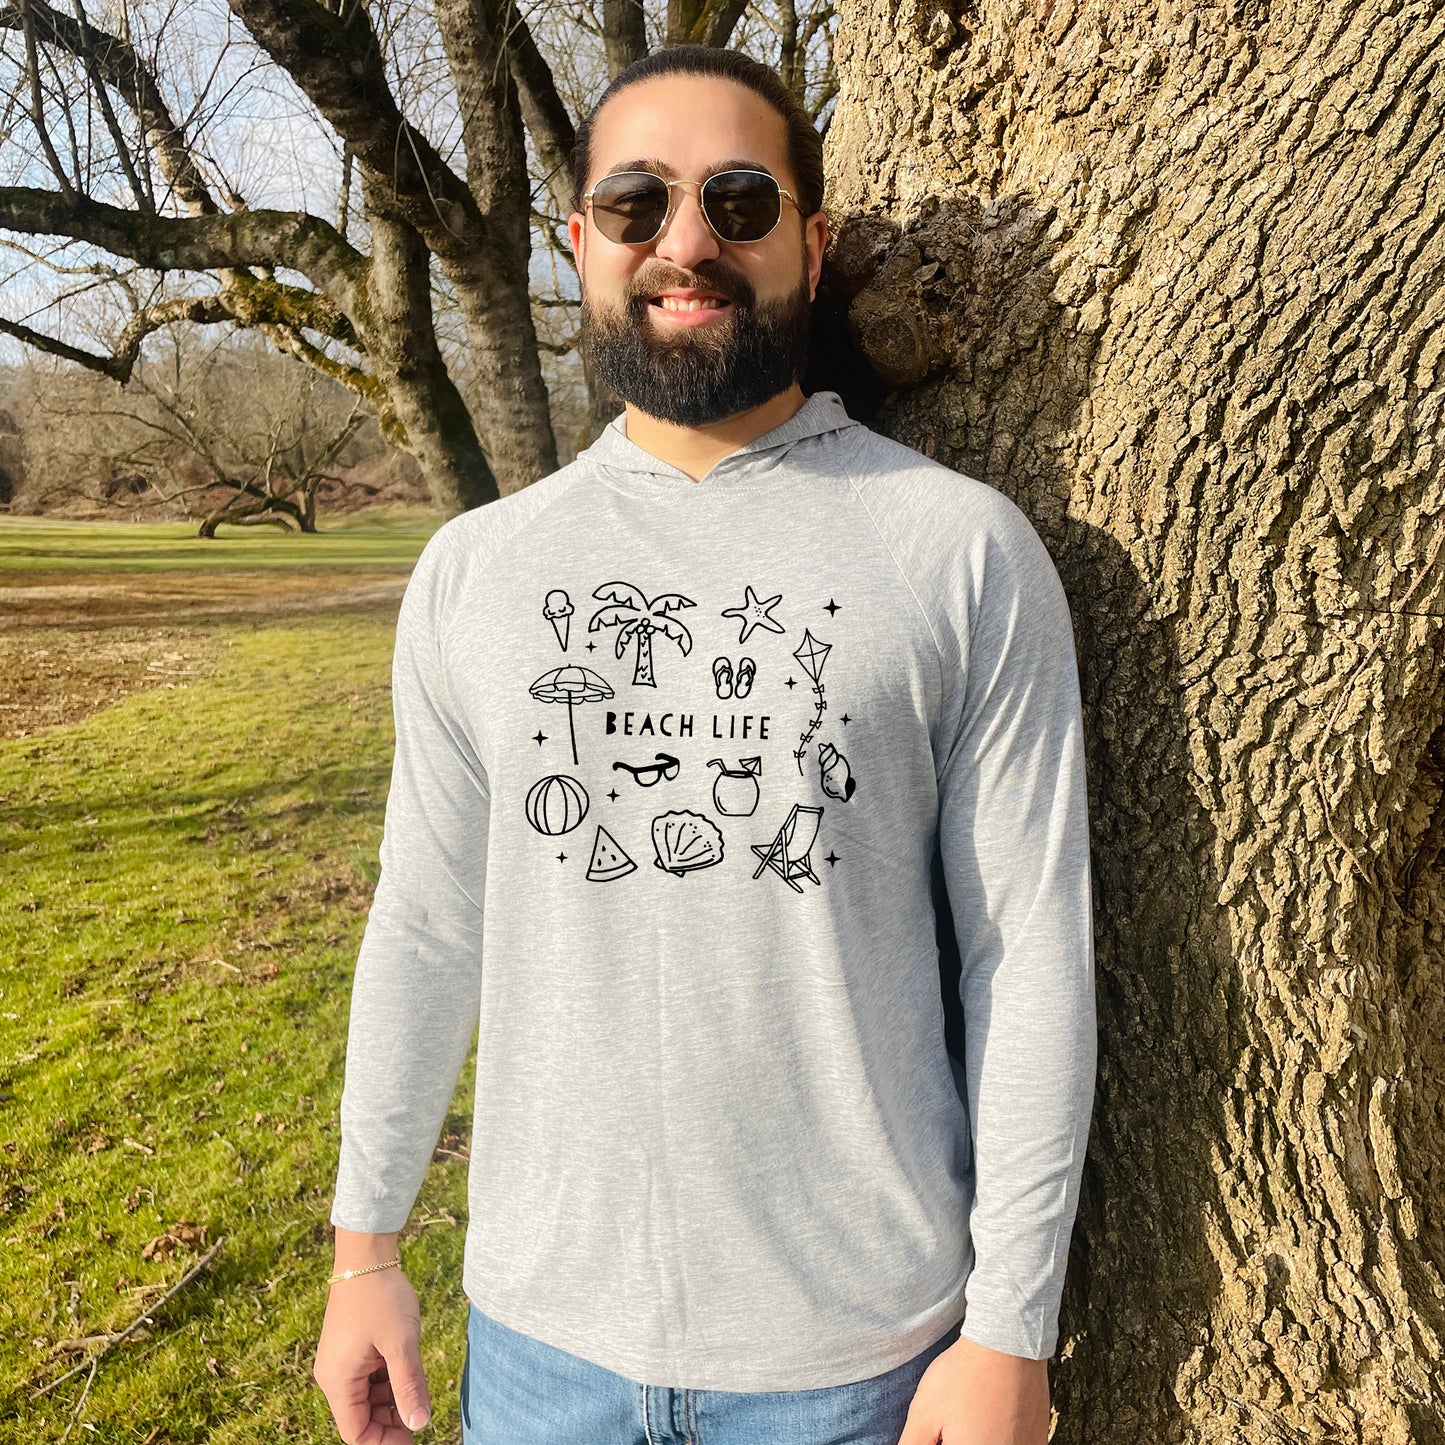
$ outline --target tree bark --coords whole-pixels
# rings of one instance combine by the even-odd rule
[[[1049,546],[1072,602],[1088,729],[1101,1056],[1088,1160],[1053,1377],[1060,1442],[1439,1443],[1445,1440],[1445,668],[1445,494],[1438,443],[1445,388],[1445,247],[1439,189],[1445,11],[1391,0],[1273,7],[975,3],[854,0],[835,40],[842,89],[826,150],[837,241],[829,265],[854,337],[888,390],[873,424],[1017,500]]]

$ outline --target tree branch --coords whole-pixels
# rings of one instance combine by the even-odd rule
[[[11,6],[0,5],[0,28],[25,29],[27,17],[36,37],[77,57],[120,94],[138,121],[146,142],[154,149],[157,164],[176,198],[193,214],[216,214],[219,210],[197,170],[182,129],[173,118],[153,74],[126,40],[59,12],[41,0],[18,0]]]
[[[441,261],[472,271],[484,266],[496,243],[471,191],[421,134],[403,118],[388,84],[380,46],[367,11],[359,4],[346,6],[342,14],[332,14],[314,0],[228,0],[231,9],[262,48],[288,73],[366,167],[384,181],[376,201],[389,201],[401,218],[414,227]],[[498,273],[490,279],[500,289],[508,282]]]
[[[303,212],[259,211],[174,217],[130,211],[83,197],[67,197],[29,187],[0,187],[0,228],[27,234],[60,236],[89,243],[158,271],[188,270],[202,271],[249,266],[285,267],[304,274],[350,316],[363,304],[368,259],[348,245],[328,223]]]
[[[644,11],[640,0],[603,0],[603,29],[609,79],[614,78],[625,67],[646,54]]]
[[[507,27],[508,62],[517,88],[522,117],[547,180],[548,192],[554,205],[562,215],[570,214],[572,203],[570,164],[571,152],[575,142],[575,126],[557,90],[551,68],[542,56],[528,26],[512,0]]]

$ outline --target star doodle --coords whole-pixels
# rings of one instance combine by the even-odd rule
[[[742,625],[739,640],[740,645],[746,642],[752,630],[760,627],[779,634],[785,633],[785,628],[770,615],[771,609],[782,601],[781,593],[760,602],[751,584],[745,587],[745,601],[736,607],[724,610],[721,615],[740,618]]]

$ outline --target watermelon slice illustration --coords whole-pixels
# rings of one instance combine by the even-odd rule
[[[637,864],[621,847],[605,827],[598,825],[590,861],[585,875],[589,881],[612,881],[636,870]]]

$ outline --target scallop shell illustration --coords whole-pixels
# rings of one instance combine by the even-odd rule
[[[723,856],[723,838],[718,828],[706,816],[690,811],[670,811],[654,818],[651,825],[652,838],[656,853],[655,866],[680,877],[687,872],[709,867],[721,861]]]

